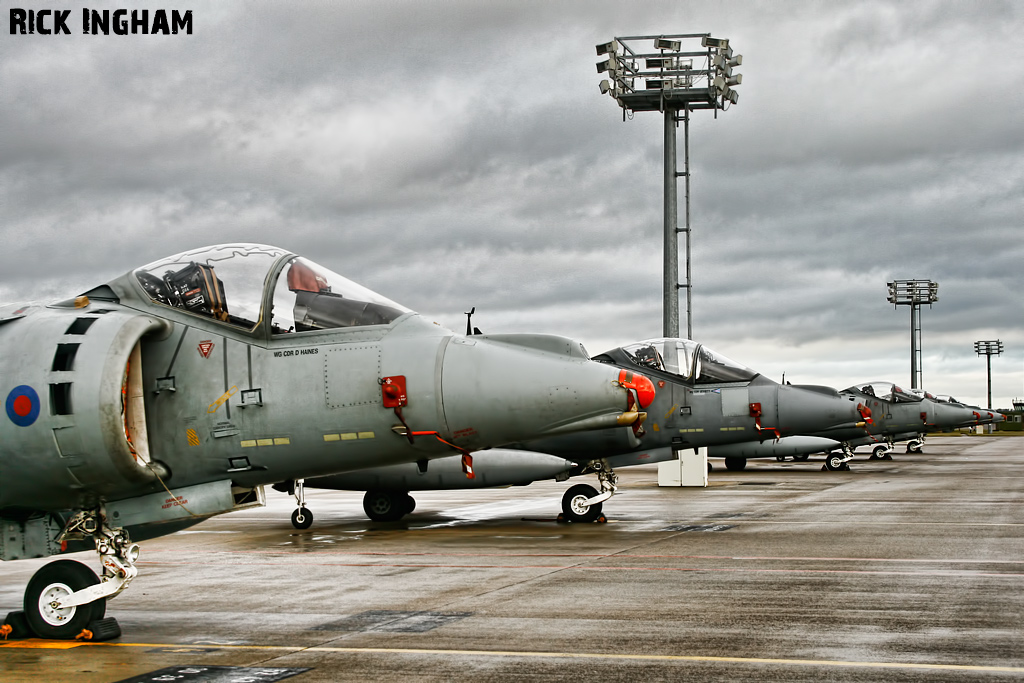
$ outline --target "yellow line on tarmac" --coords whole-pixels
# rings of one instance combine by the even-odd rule
[[[539,659],[586,659],[663,662],[689,662],[831,667],[947,671],[964,671],[1024,674],[1024,667],[927,663],[853,661],[719,656],[556,652],[489,650],[457,650],[451,649],[302,646],[286,646],[219,644],[211,642],[193,645],[180,643],[145,643],[83,642],[69,643],[66,647],[105,647],[184,648],[197,647],[230,650],[252,650],[298,654],[305,652],[356,654],[399,654],[482,657],[517,657]],[[0,643],[0,648],[31,648],[48,647],[47,641],[31,639]]]

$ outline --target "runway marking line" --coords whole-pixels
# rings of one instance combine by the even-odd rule
[[[297,654],[305,652],[351,654],[398,654],[485,657],[518,657],[544,659],[593,659],[626,661],[689,662],[780,665],[789,666],[814,666],[860,668],[891,668],[913,670],[967,671],[1024,674],[1024,667],[926,663],[794,659],[726,656],[675,655],[522,651],[486,650],[465,650],[414,648],[332,647],[320,646],[219,645],[220,650],[251,650]],[[68,643],[63,649],[78,647],[133,647],[156,648],[181,647],[182,644],[90,642]],[[0,648],[43,648],[48,646],[47,641],[32,640],[0,642]]]
[[[981,572],[969,570],[952,570],[910,571],[882,570],[806,569],[783,569],[716,567],[666,567],[610,566],[565,565],[461,564],[412,563],[304,562],[302,566],[370,568],[391,568],[490,569],[612,571],[655,571],[678,572],[811,574],[840,574],[904,576],[979,577],[1016,578],[1024,577],[1024,573],[1010,572]],[[187,562],[156,562],[137,562],[136,565],[165,566],[192,566]],[[287,566],[282,564],[269,562],[247,562],[248,567],[255,564],[262,566]],[[224,564],[218,566],[241,566],[237,564]]]
[[[1024,560],[996,559],[914,558],[829,557],[823,556],[741,556],[709,555],[643,554],[625,554],[621,552],[605,553],[442,553],[438,552],[330,551],[317,551],[319,556],[369,557],[502,557],[599,558],[680,559],[755,561],[874,562],[959,564],[1024,564]],[[285,557],[300,554],[308,557],[308,552],[304,551],[300,553],[292,550],[252,550],[211,550],[208,554],[243,555],[278,555]],[[161,550],[147,550],[146,554],[167,553],[181,554],[178,550]],[[153,560],[154,565],[162,562]]]

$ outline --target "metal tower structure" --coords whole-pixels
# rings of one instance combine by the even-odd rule
[[[929,280],[895,280],[888,283],[888,301],[894,305],[909,305],[911,312],[911,387],[915,389],[922,389],[920,304],[926,303],[930,306],[938,300],[938,284]]]
[[[708,34],[673,34],[663,35],[617,37],[611,41],[597,46],[597,56],[607,56],[597,66],[598,73],[606,73],[611,77],[600,82],[600,91],[614,98],[623,110],[623,119],[639,111],[659,111],[664,115],[664,226],[663,271],[663,336],[679,337],[679,289],[686,289],[687,337],[692,338],[692,306],[689,140],[690,111],[703,109],[724,110],[738,102],[738,93],[731,88],[742,83],[742,75],[733,73],[733,68],[742,64],[742,56],[734,55],[728,39],[713,38]],[[677,180],[680,176],[685,178],[685,220],[682,229],[678,225]],[[678,234],[685,233],[685,284],[679,283]],[[682,172],[678,171],[676,130],[681,121],[684,129],[684,167]],[[638,43],[653,40],[653,53],[643,51]],[[691,48],[684,50],[684,44],[691,44],[698,40],[702,49]]]
[[[991,366],[991,359],[992,355],[998,355],[1002,353],[1003,349],[1003,343],[999,340],[991,340],[987,341],[978,341],[974,342],[974,349],[978,355],[985,355],[987,367],[987,408],[992,411],[992,389]]]

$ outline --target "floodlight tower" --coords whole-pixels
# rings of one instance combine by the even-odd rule
[[[916,389],[921,389],[922,372],[921,367],[921,344],[920,305],[926,302],[929,306],[938,300],[938,284],[929,280],[895,280],[888,283],[888,301],[895,305],[909,305],[911,310],[911,388]]]
[[[639,111],[658,111],[664,114],[664,183],[663,334],[667,337],[679,337],[679,289],[686,289],[687,337],[692,339],[692,287],[690,257],[690,232],[689,113],[694,109],[723,110],[738,102],[738,93],[731,88],[742,83],[742,74],[733,74],[733,68],[742,64],[742,55],[734,55],[728,39],[713,38],[708,34],[675,34],[671,35],[618,37],[597,47],[597,55],[606,59],[596,65],[599,73],[607,72],[610,78],[600,81],[600,91],[614,98],[623,110],[623,120]],[[678,227],[677,182],[678,177],[685,177],[685,219],[683,228]],[[678,233],[685,233],[686,283],[680,285],[678,270]],[[684,125],[684,171],[677,171],[676,129],[681,120]],[[652,40],[655,53],[645,53],[636,42]],[[685,43],[692,43],[699,39],[701,49],[683,49]],[[637,79],[644,83],[643,89],[637,89]],[[694,60],[698,60],[698,68],[694,68]]]
[[[989,340],[987,341],[978,341],[974,342],[974,349],[978,355],[985,355],[987,363],[987,406],[990,411],[992,408],[992,391],[991,368],[991,356],[1001,354],[1003,350],[1003,343],[999,340]]]

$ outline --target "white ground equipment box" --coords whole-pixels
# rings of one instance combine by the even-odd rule
[[[706,487],[708,483],[707,472],[707,448],[694,449],[676,451],[677,459],[659,462],[658,481],[659,486],[685,486]]]

